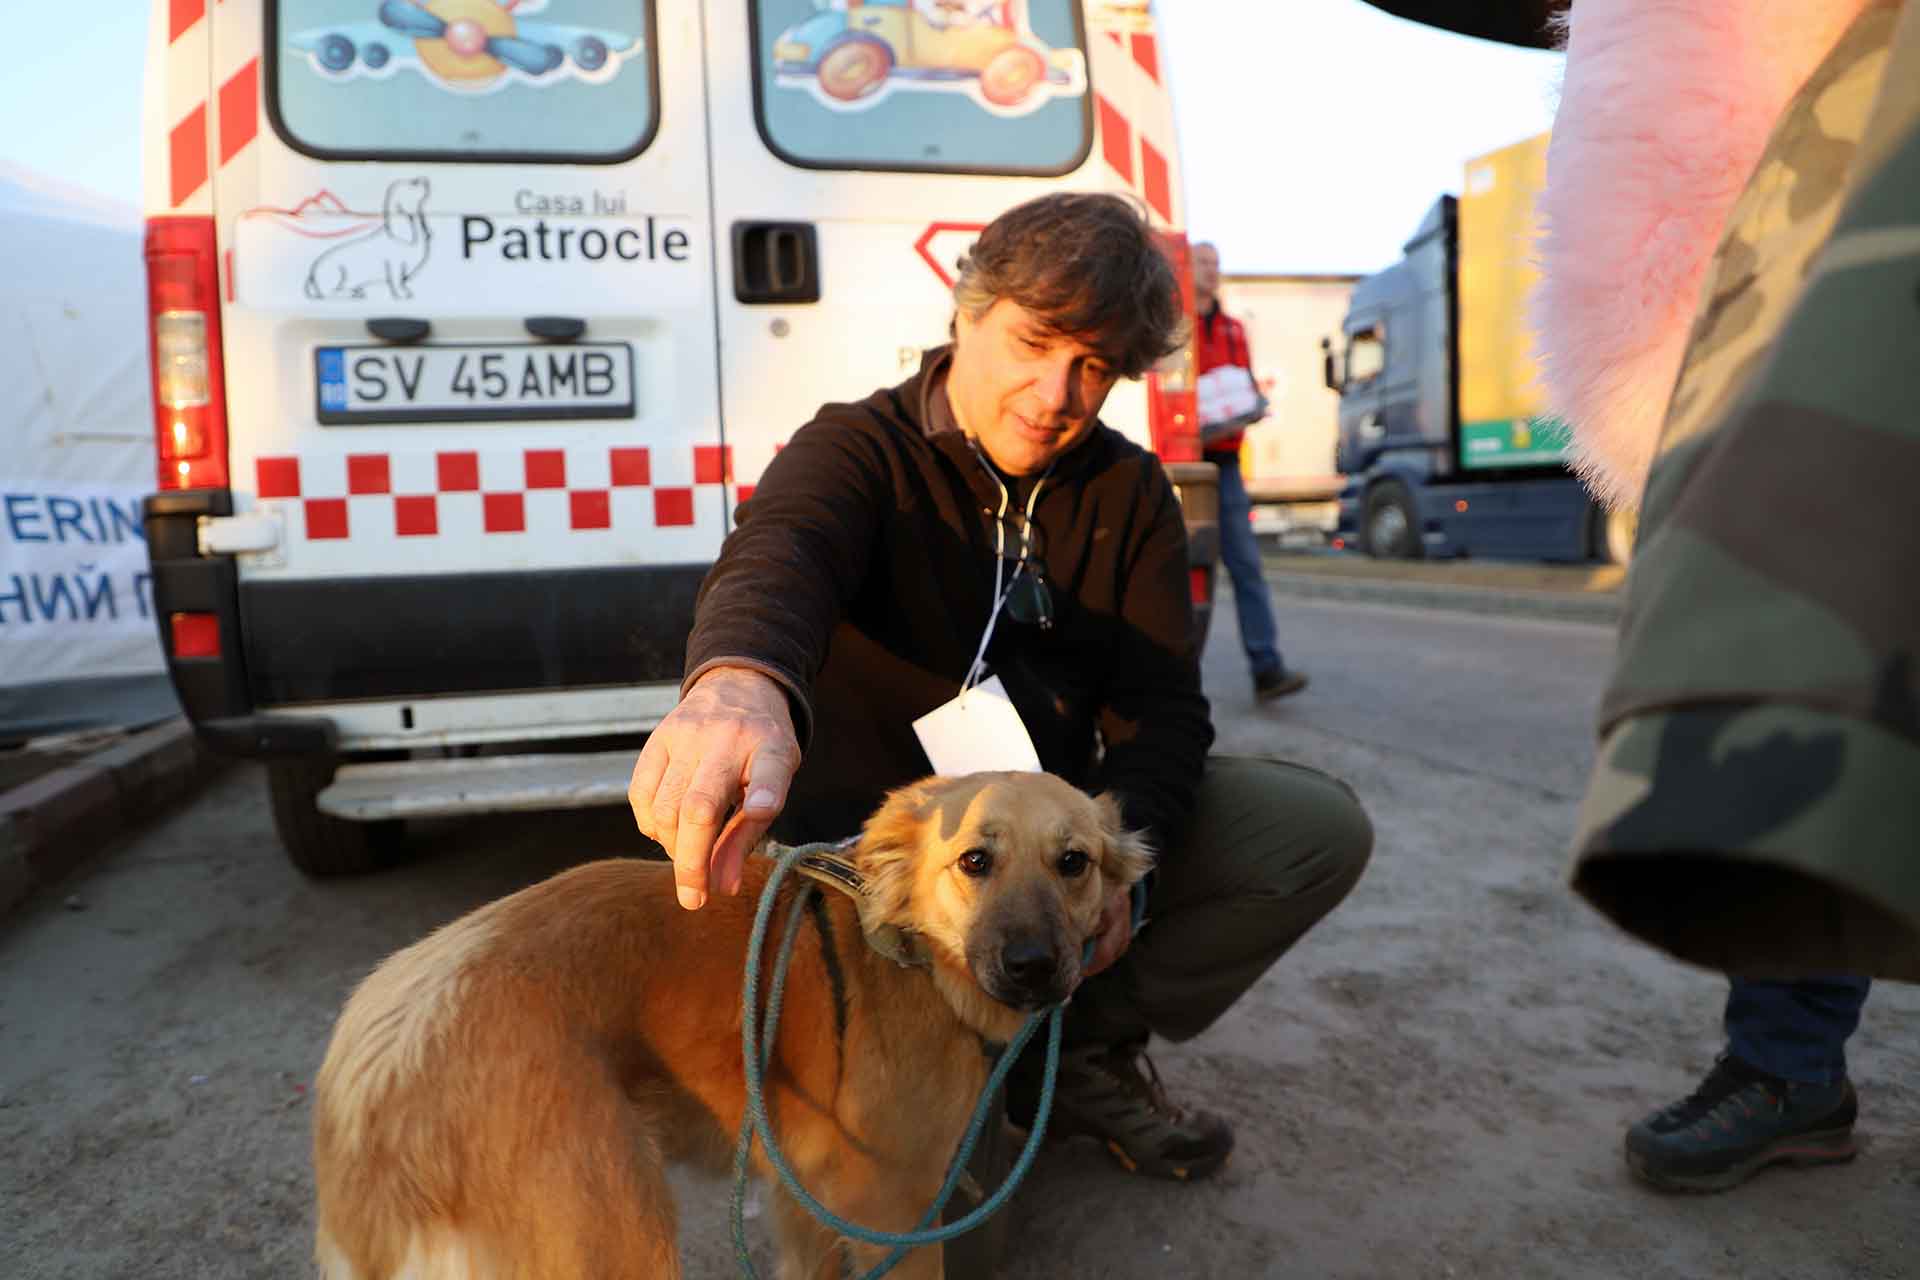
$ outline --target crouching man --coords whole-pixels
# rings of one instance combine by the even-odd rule
[[[1109,901],[1093,964],[1069,1006],[1054,1131],[1097,1135],[1130,1170],[1184,1180],[1217,1171],[1234,1144],[1228,1119],[1174,1103],[1144,1055],[1150,1036],[1182,1041],[1203,1032],[1355,884],[1371,851],[1371,824],[1344,783],[1296,763],[1208,755],[1214,736],[1193,642],[1185,527],[1160,462],[1098,420],[1115,381],[1139,376],[1183,339],[1178,278],[1137,209],[1113,195],[1051,194],[1009,210],[982,232],[956,282],[952,344],[927,353],[916,376],[858,402],[824,406],[770,464],[701,590],[680,704],[651,736],[634,769],[629,797],[639,828],[671,854],[683,907],[737,887],[744,857],[765,831],[792,843],[851,835],[890,789],[930,772],[914,722],[974,685],[998,680],[1041,767],[1091,791],[1111,791],[1160,855],[1137,937],[1123,895]],[[1036,1072],[1019,1072],[1009,1093],[1015,1120],[1032,1107]]]

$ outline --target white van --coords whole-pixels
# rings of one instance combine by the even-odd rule
[[[565,753],[589,739],[644,733],[674,705],[695,592],[757,475],[816,406],[901,380],[947,332],[953,267],[978,227],[1018,201],[1059,187],[1133,192],[1183,254],[1180,171],[1153,15],[1141,0],[155,0],[147,99],[147,235],[160,476],[145,518],[163,641],[182,704],[212,746],[267,760],[277,828],[294,862],[316,875],[371,867],[399,819],[436,813],[619,802],[634,750]],[[1189,361],[1115,390],[1104,417],[1175,464],[1197,462]],[[1195,528],[1195,602],[1210,603],[1214,549],[1210,467],[1175,467]]]

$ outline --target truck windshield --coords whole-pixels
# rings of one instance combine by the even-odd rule
[[[767,145],[784,160],[803,167],[998,173],[1058,176],[1079,167],[1091,148],[1092,126],[1080,5],[1069,0],[749,0],[756,56],[754,87],[758,123]]]
[[[434,0],[430,9],[418,0],[270,0],[267,9],[267,102],[275,126],[291,147],[322,158],[509,159],[536,162],[618,162],[642,151],[656,128],[657,96],[652,0],[517,0]]]

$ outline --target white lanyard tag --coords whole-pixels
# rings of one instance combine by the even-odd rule
[[[912,725],[935,774],[955,776],[984,771],[1042,771],[1037,752],[1016,708],[1008,697],[997,674],[961,692],[957,697],[919,718]]]

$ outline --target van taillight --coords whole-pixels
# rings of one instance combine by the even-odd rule
[[[173,655],[177,659],[200,658],[217,658],[221,656],[221,648],[218,616],[212,613],[198,612],[175,612],[169,616]]]
[[[1202,460],[1195,381],[1196,377],[1195,329],[1197,324],[1192,289],[1189,245],[1185,233],[1169,232],[1161,234],[1162,247],[1173,262],[1182,290],[1182,309],[1189,337],[1182,347],[1160,362],[1147,376],[1149,427],[1155,451],[1164,462],[1196,462]]]
[[[148,277],[152,387],[160,490],[226,487],[229,483],[215,227],[211,217],[161,217],[148,220],[145,249]]]

